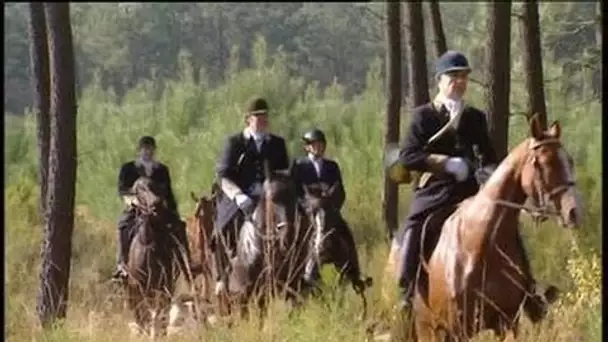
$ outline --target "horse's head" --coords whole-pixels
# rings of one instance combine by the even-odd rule
[[[135,195],[137,202],[136,207],[140,213],[154,217],[156,217],[163,213],[167,208],[167,204],[162,194],[160,187],[148,177],[141,177],[136,180],[130,191]]]
[[[289,174],[278,171],[272,173],[268,172],[265,180],[263,184],[263,199],[260,203],[256,211],[260,210],[265,213],[266,222],[274,226],[278,229],[285,227],[289,228],[294,222],[296,203],[296,197],[295,184]]]
[[[564,227],[579,227],[581,220],[581,202],[575,182],[574,164],[572,159],[563,146],[560,140],[561,130],[559,122],[555,121],[548,129],[544,130],[537,115],[534,115],[529,122],[531,139],[529,139],[529,157],[523,165],[521,172],[521,184],[526,195],[542,207],[552,203],[559,212],[560,222]]]
[[[308,186],[303,186],[304,194],[304,199],[307,205],[307,210],[314,212],[326,208],[330,201],[338,185],[338,182],[336,182],[326,189],[322,187],[320,188],[312,188]]]
[[[338,182],[336,182],[326,190],[323,188],[312,188],[308,186],[303,186],[304,194],[304,206],[307,213],[318,231],[324,233],[326,229],[326,217],[327,219],[326,211],[329,207],[330,201],[338,185]]]
[[[203,231],[210,233],[213,228],[214,221],[215,205],[214,194],[210,197],[204,196],[198,197],[191,191],[191,197],[196,204],[194,216],[197,222],[199,228]]]

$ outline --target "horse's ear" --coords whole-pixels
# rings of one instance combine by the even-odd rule
[[[558,121],[554,121],[549,128],[548,133],[550,136],[556,139],[559,139],[561,135],[561,127]]]
[[[530,133],[531,137],[532,137],[537,140],[542,140],[543,138],[543,130],[542,125],[540,119],[540,114],[536,113],[532,115],[532,116],[529,120]]]
[[[190,192],[191,198],[192,198],[194,202],[198,202],[198,198],[197,197],[194,193],[195,192]]]

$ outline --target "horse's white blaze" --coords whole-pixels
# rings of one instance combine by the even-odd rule
[[[315,259],[313,255],[311,255],[307,261],[305,266],[304,275],[304,279],[308,281],[311,281],[312,279],[312,274],[315,264]]]
[[[314,267],[317,262],[317,258],[320,256],[323,239],[324,223],[324,215],[323,211],[319,211],[313,216],[314,222],[314,240],[313,253],[311,253],[306,263],[304,273],[304,278],[310,281],[312,276],[312,272]]]
[[[286,210],[284,207],[280,206],[276,206],[275,208],[276,216],[279,220],[277,220],[276,225],[277,228],[281,228],[287,225],[287,222],[283,221],[285,219],[286,215]]]
[[[241,231],[241,238],[243,245],[243,250],[245,255],[246,263],[251,264],[255,259],[255,258],[261,251],[258,245],[255,227],[252,222],[246,221],[243,225]]]
[[[315,252],[318,257],[320,253],[323,240],[324,222],[324,214],[321,210],[315,214],[314,218],[315,222]]]

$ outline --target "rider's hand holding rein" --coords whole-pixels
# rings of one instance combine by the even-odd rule
[[[451,157],[446,160],[445,165],[445,170],[454,176],[458,182],[462,182],[467,180],[470,171],[469,167],[467,163],[463,158],[459,157]]]
[[[243,193],[238,193],[234,198],[235,201],[238,207],[242,210],[246,212],[248,211],[253,204],[253,202],[251,198],[245,194]]]

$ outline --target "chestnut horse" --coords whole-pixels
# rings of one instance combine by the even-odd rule
[[[537,211],[545,215],[551,214],[558,217],[560,223],[566,227],[579,227],[581,217],[581,206],[574,179],[573,161],[560,142],[561,131],[559,123],[555,121],[546,132],[535,114],[529,122],[530,136],[511,151],[476,195],[462,202],[443,224],[441,234],[427,264],[423,262],[425,270],[417,280],[413,306],[415,318],[414,340],[427,341],[467,340],[484,330],[493,330],[502,340],[515,340],[517,336],[520,310],[530,295],[527,291],[529,282],[520,271],[522,263],[522,254],[516,243],[516,234],[519,227],[519,214],[527,197],[538,206]],[[400,245],[397,240],[393,240],[388,267],[395,266],[396,256],[400,255]],[[550,205],[555,207],[555,211],[548,211]]]
[[[201,266],[202,286],[202,295],[205,300],[210,300],[212,295],[211,291],[213,278],[212,271],[212,255],[209,244],[214,227],[215,205],[215,189],[212,189],[211,197],[204,196],[198,197],[192,192],[191,196],[196,205],[194,215],[187,220],[187,234],[193,261]]]

